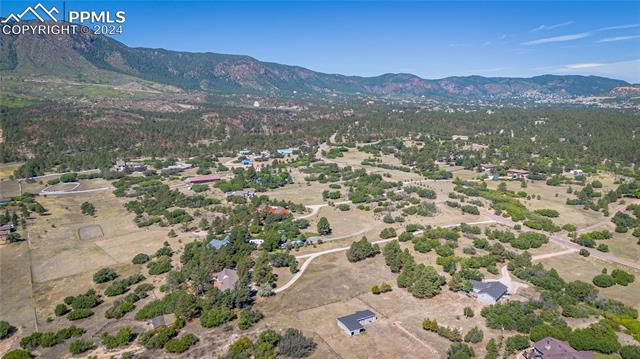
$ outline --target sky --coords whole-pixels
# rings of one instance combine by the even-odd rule
[[[385,73],[411,73],[427,79],[467,75],[527,77],[543,74],[573,74],[605,76],[640,83],[640,1],[626,2],[569,1],[565,2],[523,1],[424,1],[402,2],[367,1],[299,2],[245,1],[140,1],[66,1],[66,10],[125,10],[126,18],[122,34],[113,37],[131,47],[165,48],[170,50],[250,55],[260,60],[305,67],[317,71],[350,75],[373,76]],[[0,0],[0,15],[4,16],[38,2],[19,2]],[[62,1],[42,1],[42,5],[62,7]]]

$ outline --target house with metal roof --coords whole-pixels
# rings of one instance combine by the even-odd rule
[[[508,288],[502,283],[498,281],[483,282],[474,280],[469,280],[473,286],[473,291],[476,295],[479,301],[485,304],[494,304],[497,302],[508,293]]]
[[[230,237],[227,235],[223,240],[219,240],[215,239],[211,240],[206,246],[212,249],[219,249],[229,244],[230,242]]]
[[[377,318],[376,314],[369,310],[362,310],[349,315],[337,318],[337,323],[340,328],[349,336],[353,336],[358,334],[364,331],[364,325],[374,322]]]
[[[525,359],[595,359],[595,353],[588,351],[578,351],[574,349],[566,342],[551,337],[547,337],[533,344],[533,348],[524,352],[523,355]]]

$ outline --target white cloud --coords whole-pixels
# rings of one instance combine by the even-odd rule
[[[543,71],[544,73],[559,74],[563,75],[566,74],[593,75],[601,76],[618,79],[622,79],[631,82],[640,82],[640,59],[636,59],[632,60],[607,63],[578,63],[554,66],[533,69],[537,71]]]
[[[595,30],[596,31],[604,31],[615,30],[624,29],[635,28],[640,26],[640,24],[627,24],[625,25],[621,25],[606,27]]]
[[[584,38],[591,36],[591,33],[587,32],[572,34],[538,39],[525,42],[521,43],[524,45],[538,45],[550,43],[563,42],[576,40]]]
[[[639,39],[640,37],[640,35],[634,35],[630,36],[621,36],[605,38],[598,41],[596,42],[600,43],[613,42],[629,40],[635,39]]]
[[[535,28],[530,30],[531,33],[536,32],[543,30],[550,30],[570,25],[574,23],[574,21],[568,21],[566,22],[560,23],[552,25],[541,25]]]

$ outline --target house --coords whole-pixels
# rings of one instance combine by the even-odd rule
[[[285,156],[287,155],[291,155],[295,152],[294,151],[298,150],[298,148],[289,147],[291,148],[286,148],[278,149],[276,150],[278,154]]]
[[[337,323],[339,327],[343,329],[348,336],[353,336],[358,334],[364,331],[364,325],[374,322],[377,318],[376,314],[369,310],[362,310],[349,315],[337,318]]]
[[[507,170],[507,176],[513,179],[521,179],[526,177],[529,173],[529,171],[525,170],[514,169],[511,169]]]
[[[574,349],[566,342],[555,339],[556,338],[547,337],[533,344],[533,348],[524,352],[523,355],[525,359],[595,359],[595,353],[587,351],[578,351]]]
[[[234,269],[225,268],[220,272],[215,275],[214,284],[215,287],[222,291],[229,289],[234,289],[235,285],[239,278],[237,273]]]
[[[481,164],[480,167],[483,172],[485,172],[489,173],[494,171],[496,167],[496,165],[490,164]]]
[[[244,149],[246,150],[242,150],[238,152],[238,156],[248,156],[252,154],[252,152],[248,150]]]
[[[245,197],[246,198],[251,198],[255,196],[255,192],[251,191],[233,191],[231,192],[226,192],[225,195],[226,197],[233,196]]]
[[[580,169],[573,169],[575,170],[571,170],[570,173],[575,176],[584,174],[584,171]]]
[[[182,163],[174,165],[173,165],[166,167],[166,169],[171,170],[176,170],[179,172],[181,172],[185,170],[190,169],[193,165],[189,163]]]
[[[142,172],[146,170],[147,168],[148,167],[138,162],[132,161],[128,162],[123,160],[118,160],[113,168],[115,171],[120,172],[128,171],[135,172]]]
[[[214,182],[219,181],[221,178],[219,176],[211,175],[206,175],[202,176],[199,176],[187,178],[184,182],[189,185],[194,184],[200,184]]]
[[[476,295],[479,301],[485,304],[494,304],[500,300],[503,296],[507,295],[508,289],[503,283],[497,281],[485,282],[478,281],[474,280],[469,280],[473,286],[473,291]]]
[[[285,215],[289,213],[289,212],[286,208],[278,206],[269,206],[269,207],[267,210],[269,214],[274,214]]]
[[[209,248],[214,249],[219,249],[229,244],[230,242],[230,237],[227,235],[223,240],[219,240],[215,239],[211,240],[207,245]]]

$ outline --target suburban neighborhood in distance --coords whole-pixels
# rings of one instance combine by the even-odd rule
[[[3,1],[0,15],[0,359],[47,358],[202,358],[237,359],[313,358],[580,359],[640,359],[640,17],[640,2],[374,2],[60,1]]]

